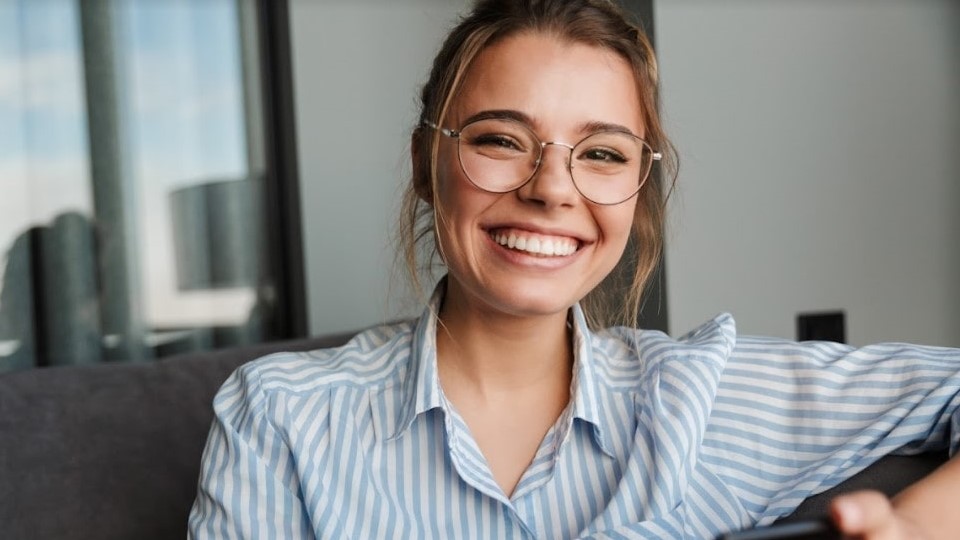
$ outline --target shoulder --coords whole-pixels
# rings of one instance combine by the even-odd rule
[[[389,386],[401,377],[408,363],[415,320],[373,327],[358,334],[341,347],[299,352],[282,352],[269,355],[250,362],[238,368],[225,385],[224,390],[231,382],[265,394],[276,393],[305,394],[337,388],[350,388],[359,389]]]
[[[613,375],[612,380],[636,381],[656,371],[702,367],[713,373],[722,370],[737,342],[735,321],[731,315],[725,313],[716,316],[678,338],[674,338],[661,331],[647,330],[625,327],[611,327],[594,333],[591,337],[591,347],[597,367]]]

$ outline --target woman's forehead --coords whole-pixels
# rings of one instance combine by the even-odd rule
[[[548,34],[527,32],[504,38],[481,51],[466,71],[461,86],[451,103],[448,125],[461,126],[466,119],[486,110],[515,110],[523,114],[535,129],[578,131],[593,125],[606,123],[626,126],[631,132],[643,136],[643,119],[636,77],[631,65],[614,50],[562,39]]]

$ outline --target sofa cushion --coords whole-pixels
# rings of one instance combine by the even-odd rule
[[[189,510],[196,493],[201,454],[212,419],[212,397],[229,374],[242,363],[278,350],[302,350],[339,345],[349,337],[342,336],[190,354],[150,363],[89,365],[37,369],[0,376],[0,536],[6,539],[32,538],[163,539],[184,537]]]

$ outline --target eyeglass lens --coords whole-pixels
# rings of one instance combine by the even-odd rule
[[[501,193],[517,189],[535,174],[543,151],[540,140],[526,125],[509,119],[484,119],[469,124],[462,129],[459,136],[459,157],[464,172],[473,184],[484,190]],[[644,141],[630,134],[617,131],[605,131],[592,134],[576,144],[571,153],[569,167],[575,186],[584,197],[599,204],[615,204],[627,200],[637,192],[648,174],[652,161],[652,150]]]

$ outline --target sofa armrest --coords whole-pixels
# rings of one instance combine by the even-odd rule
[[[856,490],[869,489],[880,491],[891,497],[895,495],[911,484],[922,478],[947,461],[948,454],[944,451],[908,456],[885,456],[862,471],[833,488],[807,499],[791,514],[779,520],[779,522],[791,522],[807,519],[821,518],[828,515],[830,501],[838,495]]]

